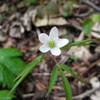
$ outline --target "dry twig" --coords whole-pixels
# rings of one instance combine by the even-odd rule
[[[78,0],[90,6],[99,12],[100,12],[100,7],[97,6],[88,0]]]

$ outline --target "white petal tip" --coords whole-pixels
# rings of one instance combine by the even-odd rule
[[[40,33],[38,37],[40,42],[44,44],[49,40],[49,36],[47,34],[43,33],[41,33],[41,35]]]
[[[52,30],[54,27],[54,29],[58,29],[55,25],[53,28],[52,26]]]
[[[43,45],[38,49],[43,53],[45,53],[49,51],[50,49],[47,45]]]
[[[69,40],[67,39],[59,39],[57,45],[57,47],[61,48],[62,47],[68,44],[69,42]]]
[[[61,54],[61,50],[57,47],[50,49],[50,52],[55,56],[59,56]]]
[[[66,45],[69,43],[69,40],[67,39],[65,39]]]

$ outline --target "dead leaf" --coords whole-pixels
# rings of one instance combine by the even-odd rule
[[[95,88],[100,86],[100,82],[98,78],[97,77],[93,77],[90,81],[90,82],[92,86],[92,88]],[[93,94],[90,96],[91,100],[100,100],[100,88],[99,90],[94,93],[96,94]]]
[[[12,26],[11,24],[9,35],[12,37],[17,38],[22,38],[24,31],[25,31],[24,28],[21,23],[17,22],[14,22]]]
[[[7,4],[3,4],[0,8],[0,11],[1,13],[5,11],[7,7]]]
[[[6,48],[16,47],[17,44],[15,40],[16,39],[8,38],[6,43],[3,44],[3,47]]]
[[[67,29],[62,27],[59,27],[59,36],[62,36],[67,34]]]
[[[47,89],[46,88],[46,86],[42,83],[40,81],[36,80],[37,83],[36,84],[37,89],[40,91]]]
[[[37,13],[35,8],[29,8],[22,18],[21,19],[26,30],[29,31],[31,30],[31,21],[34,21],[35,19],[36,13]]]
[[[87,60],[92,56],[88,49],[87,49],[83,46],[79,46],[81,47],[77,47],[73,53],[74,56],[78,56],[77,57],[86,61]]]
[[[59,26],[68,24],[66,20],[64,18],[60,17],[54,18],[50,18],[49,21],[46,15],[43,19],[41,19],[37,18],[35,22],[32,23],[34,23],[36,27],[40,27],[50,25],[50,26],[54,25]]]
[[[96,93],[90,96],[91,100],[100,100],[100,90],[99,90],[97,91],[96,92]]]
[[[34,87],[33,83],[32,82],[28,82],[27,84],[26,91],[28,92],[32,92]]]
[[[95,52],[96,52],[100,53],[100,45],[96,47]]]
[[[92,88],[95,88],[100,86],[100,82],[97,77],[94,77],[90,79],[90,82],[92,86]]]
[[[16,6],[19,8],[25,7],[25,3],[26,2],[22,1]]]
[[[0,26],[0,42],[4,42],[7,38],[7,34],[4,33],[2,29],[2,26]]]
[[[100,22],[96,22],[93,26],[92,30],[93,30],[91,33],[92,36],[96,38],[100,38]],[[94,31],[95,31],[95,32],[94,33]],[[99,32],[99,33],[98,34],[98,32]]]
[[[1,32],[0,33],[0,42],[4,42],[7,38],[7,36]]]

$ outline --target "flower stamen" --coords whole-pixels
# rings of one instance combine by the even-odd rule
[[[50,41],[48,42],[50,43],[48,43],[51,48],[55,46],[55,42],[52,40]]]

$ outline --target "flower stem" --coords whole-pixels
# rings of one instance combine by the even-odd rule
[[[55,61],[56,65],[60,68],[58,69],[62,69],[60,67],[60,65],[57,61],[54,56],[51,58]]]

